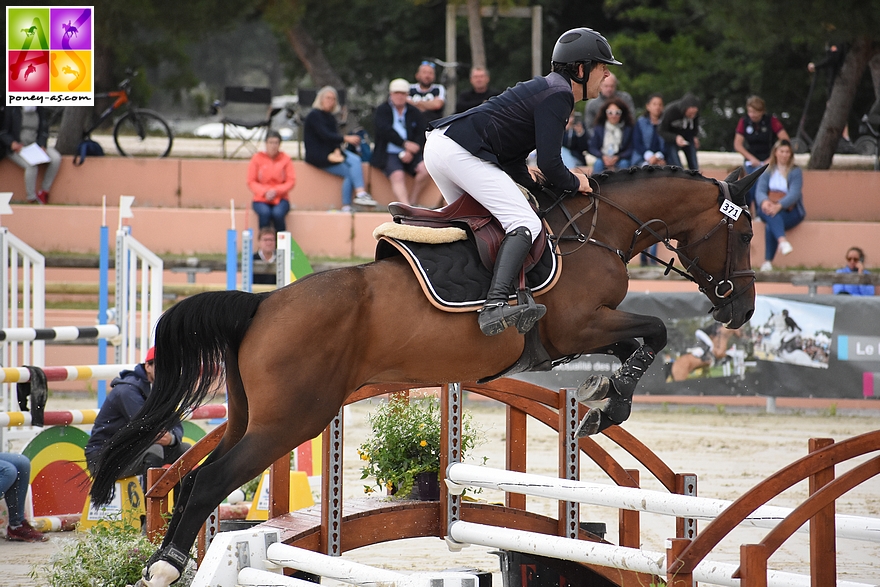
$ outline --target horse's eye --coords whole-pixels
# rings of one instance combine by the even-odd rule
[[[751,241],[753,236],[754,235],[745,233],[741,235],[741,239],[744,245],[745,244],[749,244]]]

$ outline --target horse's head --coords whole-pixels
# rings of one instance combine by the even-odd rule
[[[723,181],[718,183],[719,192],[716,205],[712,210],[696,215],[691,226],[679,243],[677,251],[679,259],[713,305],[711,312],[715,320],[732,329],[739,328],[751,318],[755,305],[755,272],[751,269],[750,244],[753,234],[751,217],[746,202],[746,193],[764,170],[766,166],[737,181],[738,171],[734,172]]]

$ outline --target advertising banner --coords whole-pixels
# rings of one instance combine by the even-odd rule
[[[740,329],[730,330],[714,321],[708,313],[711,304],[700,293],[664,293],[648,294],[630,293],[618,309],[632,313],[658,316],[664,320],[668,331],[668,342],[637,387],[636,394],[672,395],[754,395],[778,397],[859,398],[880,397],[880,297],[808,295],[757,296],[755,312],[750,321]],[[518,378],[553,389],[577,386],[593,373],[610,374],[621,365],[616,358],[606,355],[584,355],[549,372],[519,374]]]

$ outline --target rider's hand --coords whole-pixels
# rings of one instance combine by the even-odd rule
[[[593,191],[591,187],[589,182],[589,178],[585,175],[581,173],[574,173],[575,177],[578,178],[579,182],[578,193],[590,193]]]

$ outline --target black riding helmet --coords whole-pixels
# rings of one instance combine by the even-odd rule
[[[608,41],[600,33],[585,27],[579,27],[565,32],[557,41],[554,47],[551,59],[553,65],[574,64],[569,70],[573,81],[583,84],[584,99],[586,99],[586,83],[594,61],[611,65],[622,65],[622,63],[615,59]],[[584,64],[584,76],[577,76],[577,66],[580,62]]]

